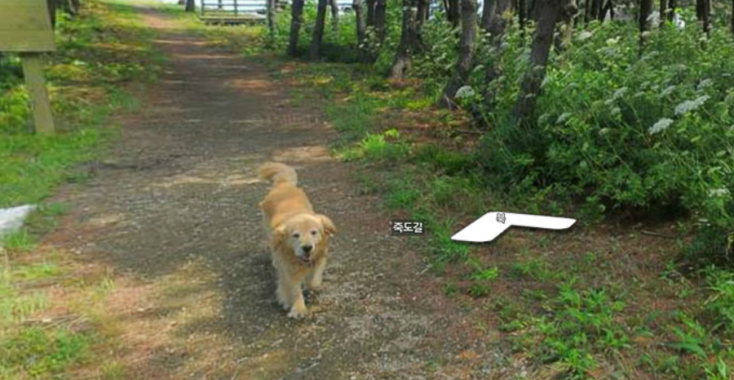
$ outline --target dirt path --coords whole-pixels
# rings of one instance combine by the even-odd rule
[[[96,175],[87,185],[67,188],[60,198],[74,209],[49,241],[77,251],[84,260],[110,266],[117,283],[107,307],[115,313],[115,327],[122,339],[118,354],[132,379],[245,379],[506,378],[493,344],[477,338],[475,323],[455,305],[443,297],[440,284],[426,273],[420,260],[400,239],[389,236],[387,218],[378,211],[378,199],[360,195],[347,176],[349,168],[329,157],[325,147],[335,134],[322,122],[316,106],[291,107],[284,89],[253,62],[208,47],[203,39],[181,29],[176,20],[150,9],[140,8],[147,24],[159,31],[158,43],[169,59],[164,73],[140,112],[124,120],[122,138],[111,157],[97,166]],[[269,185],[256,180],[254,169],[266,160],[280,160],[296,166],[316,209],[332,217],[341,230],[332,245],[332,259],[325,276],[325,289],[311,301],[312,319],[292,321],[275,304],[273,278],[257,205]]]

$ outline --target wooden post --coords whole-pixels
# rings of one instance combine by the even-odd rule
[[[51,135],[55,133],[54,120],[53,122],[52,110],[46,87],[43,70],[43,62],[39,53],[25,53],[21,55],[23,71],[30,96],[34,119],[36,132]]]
[[[35,125],[35,131],[44,134],[51,134],[55,132],[51,106],[49,100],[43,73],[43,61],[40,53],[55,51],[55,45],[51,19],[53,8],[48,6],[49,2],[52,6],[55,2],[48,0],[26,0],[20,1],[0,0],[0,52],[12,52],[20,54],[26,83],[30,95]]]

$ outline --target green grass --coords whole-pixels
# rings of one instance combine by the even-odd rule
[[[0,246],[6,249],[14,251],[28,251],[32,250],[35,246],[35,242],[33,237],[29,234],[27,229],[23,228],[10,233],[0,238]]]
[[[46,72],[58,131],[55,136],[41,136],[30,133],[30,111],[26,92],[20,76],[20,63],[17,56],[5,53],[0,61],[0,207],[30,203],[39,204],[23,228],[2,238],[0,253],[0,378],[9,380],[74,378],[75,369],[96,360],[104,361],[107,351],[98,349],[105,344],[106,335],[97,329],[100,302],[114,287],[114,281],[106,278],[93,286],[85,287],[86,278],[77,285],[65,283],[72,265],[60,257],[67,257],[53,248],[37,249],[40,237],[54,228],[69,206],[62,203],[44,202],[60,184],[67,182],[85,182],[90,174],[78,165],[100,157],[119,132],[117,126],[111,125],[110,117],[114,112],[135,110],[140,104],[127,89],[139,89],[155,79],[163,57],[152,47],[153,32],[142,24],[129,4],[115,1],[107,2],[90,0],[82,2],[82,12],[75,20],[60,15],[56,31],[58,52],[50,56]],[[125,379],[125,368],[118,363],[111,362],[97,370],[104,379]],[[64,297],[79,297],[96,302],[88,311],[72,303],[60,305],[55,286],[64,288]],[[65,310],[64,318],[47,318],[54,323],[39,323],[46,320],[45,313],[60,306]]]
[[[0,344],[0,374],[5,374],[8,378],[29,376],[33,378],[63,373],[66,369],[75,364],[81,362],[90,355],[89,348],[91,339],[88,335],[77,333],[62,329],[55,329],[49,330],[38,328],[26,328]]]
[[[149,82],[155,78],[161,57],[153,48],[151,30],[142,27],[129,5],[115,3],[103,5],[97,1],[88,1],[78,19],[71,19],[60,15],[56,32],[58,51],[49,57],[47,75],[58,132],[56,136],[40,136],[30,133],[31,120],[27,94],[22,84],[19,57],[6,53],[0,61],[0,88],[3,94],[0,98],[0,207],[39,202],[51,195],[56,187],[63,182],[85,180],[85,173],[71,170],[78,164],[96,158],[118,132],[116,128],[108,124],[109,114],[121,109],[132,110],[138,106],[136,99],[123,90],[126,84]]]
[[[431,110],[432,92],[423,90],[438,83],[441,78],[420,79],[426,83],[395,88],[370,67],[360,64],[287,62],[287,70],[275,70],[278,78],[302,85],[292,90],[294,105],[304,106],[316,96],[322,101],[325,116],[339,133],[333,152],[350,165],[363,194],[381,194],[387,214],[425,221],[427,236],[410,239],[424,256],[429,267],[443,277],[444,293],[474,311],[488,310],[481,332],[494,322],[528,371],[528,379],[654,378],[723,380],[732,378],[734,332],[730,331],[734,316],[734,275],[725,270],[696,272],[684,277],[677,266],[675,249],[686,245],[686,241],[651,241],[617,226],[593,224],[577,226],[571,235],[527,234],[514,230],[487,249],[455,242],[449,238],[459,227],[486,211],[504,209],[543,214],[560,214],[575,210],[560,187],[549,186],[523,198],[496,192],[498,178],[489,178],[477,165],[476,149],[470,154],[471,140],[455,134],[452,126],[465,115]],[[416,111],[430,115],[435,123],[421,133],[413,133]],[[243,32],[230,33],[224,29],[209,34],[227,33],[228,38],[216,38],[216,43],[236,50],[241,42],[224,41]],[[585,221],[601,212],[584,208],[580,209]],[[524,184],[508,181],[505,185],[519,188]],[[425,69],[418,62],[416,72]],[[426,54],[441,54],[433,49]],[[490,153],[502,154],[501,148]]]

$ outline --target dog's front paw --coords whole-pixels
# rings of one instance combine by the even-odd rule
[[[323,283],[321,279],[322,278],[315,278],[308,283],[308,289],[312,291],[317,291],[321,290]]]
[[[304,307],[293,307],[288,314],[288,317],[296,319],[299,319],[308,317],[308,310]]]

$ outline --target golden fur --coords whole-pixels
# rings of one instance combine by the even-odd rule
[[[267,229],[271,243],[272,261],[277,273],[277,300],[288,312],[289,317],[298,318],[306,316],[307,312],[300,285],[304,283],[313,291],[320,287],[328,255],[328,244],[329,236],[335,233],[336,229],[332,221],[324,215],[315,213],[309,200],[303,190],[297,187],[297,176],[294,169],[281,163],[267,163],[259,168],[260,178],[273,181],[273,186],[260,205],[264,215]]]

